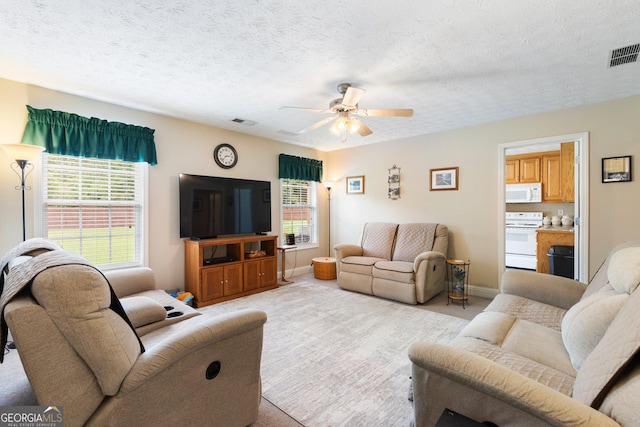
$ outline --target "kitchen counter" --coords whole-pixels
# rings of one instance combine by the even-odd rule
[[[550,272],[548,255],[547,254],[551,246],[559,245],[570,246],[574,246],[574,230],[573,226],[542,226],[536,230],[536,239],[537,243],[536,250],[536,271],[542,273],[548,273]]]
[[[542,231],[561,232],[569,232],[573,233],[574,231],[574,227],[572,226],[542,226],[536,230],[538,231]]]

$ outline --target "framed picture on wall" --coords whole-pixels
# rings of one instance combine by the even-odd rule
[[[602,158],[602,183],[623,182],[627,182],[632,180],[631,172],[631,156],[623,156],[619,157]]]
[[[451,167],[447,168],[430,169],[430,191],[453,190],[458,190],[458,167]]]
[[[346,178],[346,194],[364,194],[364,176],[352,176]]]

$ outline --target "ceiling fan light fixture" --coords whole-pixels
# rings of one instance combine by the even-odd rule
[[[341,116],[335,121],[333,125],[330,129],[331,133],[337,136],[341,135],[344,132],[347,127],[347,119],[343,116]]]
[[[333,135],[338,136],[342,134],[342,129],[344,126],[344,124],[341,128],[340,124],[342,124],[341,122],[341,118],[340,118],[336,120],[332,126],[331,125],[330,131]]]
[[[360,128],[360,122],[358,119],[354,118],[349,118],[348,121],[347,125],[347,129],[350,134],[357,133]]]

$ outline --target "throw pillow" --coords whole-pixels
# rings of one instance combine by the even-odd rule
[[[611,256],[607,273],[610,285],[620,293],[624,292],[630,294],[635,291],[640,283],[640,247],[629,247],[617,251]]]
[[[620,294],[610,288],[606,288],[579,302],[569,309],[563,318],[561,325],[562,338],[566,349],[570,356],[572,366],[579,371],[583,363],[599,342],[614,318],[625,303],[629,299],[629,295],[625,293]]]

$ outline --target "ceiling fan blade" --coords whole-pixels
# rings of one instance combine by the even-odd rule
[[[310,132],[330,122],[331,121],[335,120],[335,116],[331,116],[324,119],[320,121],[315,123],[299,132],[301,134]]]
[[[342,105],[353,107],[357,105],[365,90],[353,87],[348,87],[343,97],[342,101]]]
[[[409,117],[413,116],[413,109],[359,109],[356,113],[362,116],[378,116],[401,117]]]
[[[362,121],[359,121],[360,127],[359,127],[357,132],[362,136],[364,137],[369,135],[373,133],[371,129],[365,125]]]
[[[294,109],[307,111],[324,113],[327,112],[331,112],[331,110],[319,108],[312,108],[300,107],[286,106],[282,106],[278,108],[281,109]]]

